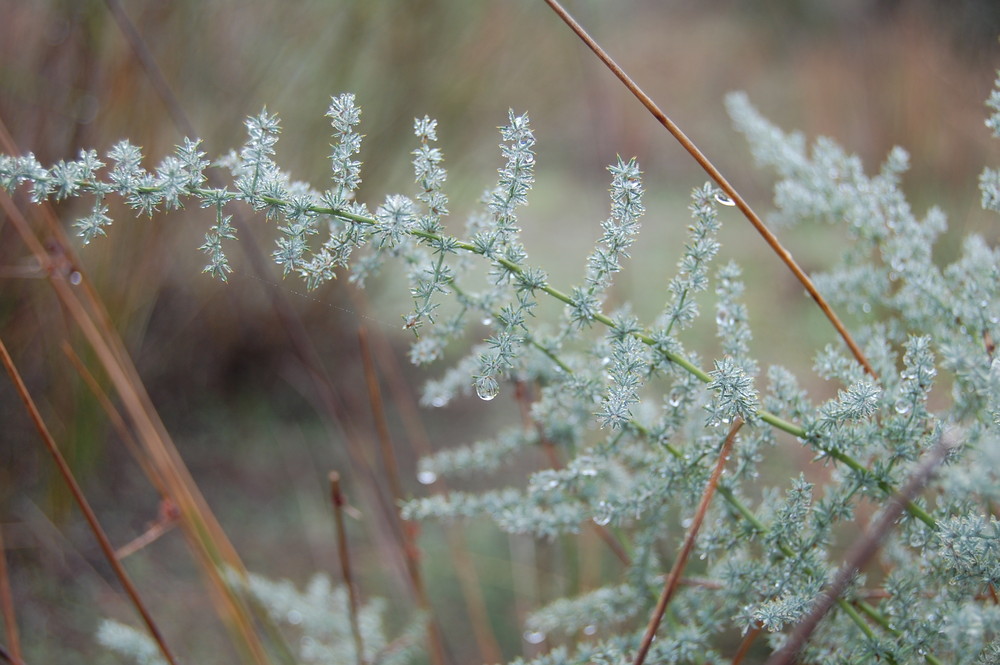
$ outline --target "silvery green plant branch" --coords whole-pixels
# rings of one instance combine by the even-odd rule
[[[360,110],[351,94],[334,97],[328,111],[334,134],[331,183],[323,189],[292,180],[274,161],[280,123],[266,111],[247,120],[248,142],[214,163],[231,171],[232,187],[205,188],[207,161],[196,140],[186,140],[151,173],[143,170],[141,150],[125,141],[111,148],[108,169],[93,150],[47,169],[31,156],[0,156],[0,185],[11,192],[25,185],[32,201],[90,195],[93,211],[76,225],[85,244],[108,232],[108,196],[119,195],[139,214],[151,215],[193,199],[216,215],[202,248],[209,259],[205,271],[225,281],[234,273],[224,249],[236,236],[225,210],[240,201],[278,223],[274,261],[313,288],[343,273],[362,286],[389,259],[405,265],[414,308],[403,316],[403,327],[415,333],[410,358],[419,365],[435,361],[473,325],[486,324],[492,333],[425,389],[424,404],[441,409],[466,392],[492,401],[510,379],[538,385],[532,428],[510,428],[493,437],[422,460],[418,477],[429,483],[443,475],[493,474],[519,453],[543,442],[555,446],[567,461],[561,468],[536,471],[522,485],[414,499],[403,507],[411,519],[491,518],[502,530],[549,538],[578,532],[588,520],[613,530],[629,549],[628,564],[608,586],[540,608],[530,619],[530,635],[580,631],[573,647],[553,649],[536,663],[618,662],[633,659],[669,563],[660,559],[675,548],[695,509],[728,428],[738,418],[746,422],[734,442],[731,463],[704,520],[690,568],[710,583],[685,586],[670,600],[647,662],[728,662],[727,645],[741,631],[761,629],[772,652],[811,611],[839,566],[846,534],[868,507],[894,497],[947,427],[963,432],[936,479],[910,500],[878,554],[878,565],[850,580],[802,649],[802,658],[816,663],[922,662],[987,663],[999,649],[1000,613],[992,599],[1000,582],[1000,525],[994,513],[1000,494],[1000,368],[992,343],[1000,333],[1000,255],[981,238],[970,236],[951,265],[935,264],[931,247],[947,226],[941,210],[914,215],[900,188],[908,156],[895,148],[877,175],[867,176],[858,160],[827,139],[808,150],[804,139],[771,126],[739,93],[726,99],[736,127],[746,135],[757,163],[777,171],[776,222],[839,224],[848,236],[843,255],[815,284],[832,303],[858,318],[858,340],[875,373],[867,373],[844,347],[831,345],[816,353],[814,370],[839,390],[837,397],[815,404],[789,370],[756,362],[740,267],[732,261],[716,269],[719,191],[708,184],[692,192],[692,223],[674,278],[662,285],[665,307],[651,324],[643,324],[627,305],[605,312],[608,289],[626,264],[640,228],[644,190],[637,162],[620,158],[611,167],[611,209],[577,286],[559,290],[528,259],[518,222],[535,177],[535,140],[528,117],[510,112],[501,133],[499,180],[465,221],[464,239],[445,230],[451,206],[435,120],[415,120],[414,196],[391,194],[372,210],[360,199]],[[683,338],[712,293],[719,353],[709,364],[685,348]],[[774,479],[765,462],[803,444],[829,476],[820,487],[805,475]],[[987,168],[980,179],[983,207],[1000,211],[1000,175]],[[542,325],[535,316],[541,294],[564,305],[560,320]],[[1000,92],[993,91],[988,127],[1000,135]],[[490,266],[485,283],[474,269],[481,260]]]

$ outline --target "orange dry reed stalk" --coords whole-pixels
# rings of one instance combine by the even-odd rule
[[[855,341],[827,301],[818,291],[810,278],[798,265],[792,256],[749,205],[714,165],[684,133],[560,4],[557,0],[544,0],[553,10],[594,53],[656,119],[681,145],[723,191],[729,198],[728,204],[736,206],[805,288],[830,321],[849,348],[856,359],[870,376],[877,378],[876,373]]]

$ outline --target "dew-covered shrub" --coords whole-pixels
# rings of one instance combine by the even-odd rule
[[[88,196],[93,211],[74,225],[85,244],[109,232],[108,198],[120,197],[140,215],[156,216],[192,202],[216,213],[204,242],[205,272],[225,281],[232,275],[226,247],[237,240],[229,209],[242,205],[275,222],[279,233],[272,256],[283,272],[314,288],[340,275],[362,286],[388,260],[405,265],[413,305],[401,322],[414,335],[409,358],[418,365],[435,363],[473,327],[488,324],[491,333],[423,389],[424,405],[440,409],[463,393],[490,400],[516,382],[538,387],[529,427],[517,426],[470,445],[450,447],[420,461],[420,480],[494,472],[531,447],[552,446],[564,462],[505,489],[434,494],[406,502],[402,512],[409,521],[489,517],[501,530],[545,539],[593,528],[618,547],[624,571],[608,586],[535,609],[524,629],[534,642],[561,633],[567,643],[538,658],[536,663],[621,663],[638,659],[658,663],[727,663],[758,634],[767,654],[793,642],[805,663],[996,663],[1000,649],[1000,521],[1000,365],[994,343],[1000,336],[1000,254],[977,235],[966,238],[954,263],[936,264],[932,248],[948,225],[940,209],[915,214],[899,188],[909,160],[903,149],[892,149],[878,173],[868,176],[857,159],[826,138],[813,145],[770,124],[741,93],[729,96],[726,106],[759,165],[775,171],[776,218],[785,224],[842,224],[850,240],[835,267],[815,280],[831,307],[856,315],[855,334],[871,372],[838,343],[816,351],[815,372],[840,388],[835,398],[817,402],[783,366],[763,367],[750,353],[751,334],[739,264],[716,265],[719,208],[735,202],[711,183],[692,191],[688,237],[674,277],[661,287],[666,306],[652,321],[641,321],[627,304],[606,312],[607,294],[639,234],[644,207],[642,173],[634,158],[610,165],[610,204],[600,237],[576,286],[559,287],[530,258],[520,236],[518,212],[527,204],[535,175],[535,138],[528,116],[510,112],[501,131],[499,178],[457,236],[447,232],[443,219],[452,213],[434,119],[415,120],[414,192],[367,204],[361,194],[361,110],[352,94],[334,96],[327,113],[333,128],[330,182],[316,185],[293,181],[274,160],[280,122],[266,110],[246,120],[247,143],[210,165],[231,175],[229,186],[207,186],[208,161],[195,139],[186,140],[152,171],[145,171],[141,149],[123,140],[102,159],[94,150],[47,168],[31,156],[0,156],[0,185],[10,192],[27,189],[33,202]],[[286,601],[321,612],[343,611],[344,599],[320,580],[307,593],[257,579],[253,593],[271,607]],[[767,452],[805,446],[830,474],[817,485],[801,474],[778,482],[760,469]],[[685,336],[702,312],[699,296],[713,293],[719,354],[704,359],[686,349]],[[693,574],[678,588],[644,640],[667,570],[683,571],[687,560],[676,534],[678,523],[688,530]],[[153,663],[157,657],[136,632],[111,625],[101,630],[101,640]],[[987,167],[979,180],[983,207],[1000,212],[1000,171]],[[540,325],[534,315],[543,298],[563,304],[559,321]],[[374,609],[364,615],[371,645],[386,644]],[[989,98],[989,128],[1000,138],[999,88]],[[354,653],[342,657],[297,655],[305,662],[351,662]],[[311,645],[337,651],[336,640],[307,635]],[[306,633],[321,620],[302,616],[295,624]],[[819,624],[797,644],[795,634],[812,620]],[[866,516],[874,509],[889,517],[884,526]],[[824,597],[832,607],[820,617]]]

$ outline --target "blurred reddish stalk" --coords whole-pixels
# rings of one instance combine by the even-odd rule
[[[350,556],[343,516],[345,500],[341,490],[339,473],[331,470],[329,477],[331,488],[331,500],[334,516],[337,544],[341,568],[342,577],[348,593],[349,607],[349,616],[358,665],[364,665],[364,647],[359,625],[359,616],[360,606],[358,589],[352,574],[350,562]]]

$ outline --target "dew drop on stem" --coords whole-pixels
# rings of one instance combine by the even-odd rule
[[[430,470],[422,470],[418,472],[417,477],[418,482],[424,485],[430,485],[437,481],[437,474]]]
[[[729,207],[735,206],[735,203],[729,196],[722,192],[717,192],[714,197],[717,202],[721,205]]]

